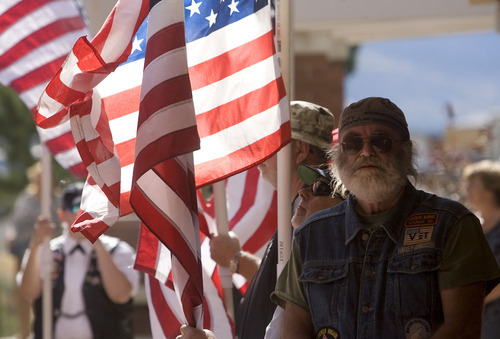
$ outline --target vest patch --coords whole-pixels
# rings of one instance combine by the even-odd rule
[[[417,213],[419,214],[414,214],[408,217],[406,221],[405,222],[405,227],[427,226],[433,226],[437,224],[438,220],[438,214],[436,213]]]
[[[316,339],[338,339],[340,338],[339,334],[337,330],[331,327],[324,327],[318,331],[316,335]]]
[[[433,226],[429,226],[427,227],[419,227],[407,228],[405,229],[404,242],[404,246],[412,245],[421,243],[430,242],[434,228]]]
[[[431,330],[430,325],[425,319],[419,318],[415,318],[417,319],[412,319],[408,321],[405,327],[405,335],[406,339],[425,339],[430,338],[431,334]]]

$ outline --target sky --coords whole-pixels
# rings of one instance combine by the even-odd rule
[[[356,69],[345,78],[344,87],[346,104],[368,96],[380,96],[389,98],[405,112],[411,133],[440,136],[445,131],[449,123],[447,112],[447,104],[451,105],[455,114],[454,127],[487,125],[496,115],[500,116],[500,33],[494,31],[463,34],[452,34],[433,37],[381,41],[367,43],[359,46],[356,62]]]

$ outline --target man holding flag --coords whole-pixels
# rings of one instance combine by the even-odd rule
[[[132,325],[133,302],[132,297],[137,293],[139,286],[139,273],[131,268],[134,260],[135,252],[131,246],[117,238],[103,235],[93,245],[79,233],[74,233],[69,230],[69,226],[73,222],[80,207],[83,184],[78,182],[67,185],[63,193],[61,205],[57,212],[64,229],[64,234],[49,241],[52,255],[52,322],[55,338],[133,338]],[[21,292],[26,299],[33,301],[34,319],[34,338],[42,338],[42,302],[42,279],[43,274],[42,243],[44,238],[53,236],[55,225],[46,218],[40,216],[35,225],[32,239],[23,259],[22,267],[16,278]]]

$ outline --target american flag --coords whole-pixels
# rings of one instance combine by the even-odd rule
[[[130,202],[138,216],[147,227],[171,252],[172,279],[173,289],[182,306],[182,322],[202,329],[203,323],[203,285],[197,203],[192,152],[199,148],[200,142],[198,135],[187,65],[184,31],[184,13],[182,3],[177,0],[151,1],[146,44],[146,49],[136,142],[134,171]]]
[[[38,125],[49,127],[70,118],[78,148],[90,175],[84,190],[81,210],[72,228],[83,233],[92,242],[121,216],[131,212],[129,201],[134,164],[138,187],[149,184],[148,180],[140,181],[151,167],[150,158],[145,155],[152,140],[159,140],[164,136],[153,136],[141,127],[137,132],[139,103],[144,63],[145,39],[143,22],[149,10],[149,1],[123,0],[118,3],[97,35],[91,42],[84,38],[78,40],[63,67],[49,85],[42,96],[37,113]],[[199,135],[201,139],[201,150],[196,152],[194,160],[196,185],[200,187],[250,167],[279,150],[290,138],[288,107],[273,45],[270,21],[269,7],[260,1],[239,2],[256,10],[256,13],[240,10],[244,14],[238,20],[230,19],[225,28],[218,24],[211,29],[221,43],[211,40],[212,35],[204,38],[211,43],[200,50],[201,42],[192,38],[187,46],[189,75],[200,78],[196,72],[218,73],[215,82],[202,84],[199,79],[191,83]],[[271,44],[263,53],[250,53],[243,51],[264,42]],[[189,171],[190,159],[184,158],[182,163],[172,164],[185,176]],[[232,66],[224,74],[228,58],[235,55],[247,58],[246,62],[231,61]],[[199,53],[212,56],[214,62],[197,60],[189,53]],[[243,30],[242,23],[249,26],[244,29],[243,39],[234,35],[234,30]],[[146,195],[143,201],[156,202],[158,197]],[[238,12],[234,9],[225,11],[229,17]],[[150,267],[158,278],[159,267]],[[255,37],[257,41],[248,45],[249,37]],[[192,202],[184,199],[183,203],[192,208]],[[217,52],[212,49],[219,45],[225,47]],[[154,237],[156,244],[150,248],[158,248],[158,238]],[[217,97],[220,105],[216,106],[213,97]],[[231,4],[221,4],[222,11]],[[162,133],[168,136],[169,131],[166,127]],[[164,236],[155,228],[156,236]],[[185,9],[186,18],[191,10]],[[134,206],[140,209],[147,204]],[[141,119],[139,126],[146,126]],[[145,158],[145,165],[138,162]],[[134,148],[137,156],[134,163]],[[160,258],[157,263],[164,265]],[[211,171],[208,165],[215,166]]]
[[[49,84],[40,99],[36,114],[36,121],[39,126],[50,127],[70,119],[73,134],[76,145],[89,174],[83,193],[81,209],[72,228],[83,233],[89,240],[94,241],[121,216],[133,212],[129,202],[134,162],[134,155],[142,77],[147,24],[145,20],[149,11],[149,1],[125,0],[117,3],[101,29],[91,42],[82,36],[74,45],[63,66]]]
[[[64,66],[50,84],[41,99],[37,115],[37,124],[45,127],[54,126],[71,116],[74,137],[90,176],[84,191],[82,210],[73,227],[93,241],[120,217],[132,212],[129,201],[134,163],[133,153],[135,140],[145,46],[145,26],[138,30],[145,18],[147,1],[128,0],[120,2],[91,43],[83,37],[76,43]],[[277,151],[290,140],[290,126],[287,100],[274,48],[269,7],[264,0],[240,2],[237,8],[239,12],[228,10],[230,4],[221,4],[220,23],[225,13],[230,19],[223,28],[219,23],[208,30],[209,21],[205,19],[206,27],[200,26],[199,31],[214,33],[206,37],[199,35],[197,39],[187,43],[188,64],[201,149],[194,153],[196,187],[201,187],[251,167]],[[199,15],[194,11],[192,17],[190,6],[185,3],[185,17],[195,18]],[[89,60],[89,69],[80,69],[79,59]],[[199,5],[199,10],[209,5],[208,1]],[[131,53],[127,63],[117,66]],[[188,24],[198,22],[187,20],[186,31],[190,31]],[[258,47],[264,51],[259,53],[252,50]],[[136,7],[130,11],[122,10],[128,7]],[[257,10],[254,14],[245,7]]]
[[[290,127],[288,115],[288,104],[275,50],[270,7],[267,0],[245,0],[241,1],[215,0],[185,0],[186,19],[186,35],[189,69],[199,133],[201,138],[201,150],[195,153],[195,169],[198,186],[209,184],[251,167],[275,152],[290,140]]]
[[[270,183],[266,181],[260,176],[257,168],[253,167],[248,170],[232,176],[226,180],[226,189],[229,227],[238,237],[244,250],[262,257],[270,238],[276,230],[277,219],[276,192]],[[143,227],[139,242],[135,268],[147,273],[147,275],[158,279],[146,279],[145,284],[149,308],[151,327],[153,338],[175,338],[182,323],[182,308],[176,297],[172,282],[169,250],[157,240]],[[209,238],[203,235],[201,243],[204,295],[204,318],[203,327],[212,330],[218,339],[234,338],[234,325],[227,315],[222,299],[222,289],[216,263],[210,257]],[[199,201],[199,214],[200,226],[206,234],[214,233],[216,228],[212,197],[205,203],[203,197]],[[243,295],[248,284],[242,276],[235,274],[233,278],[233,283]]]
[[[58,70],[77,39],[81,36],[87,34],[87,30],[83,21],[79,10],[73,0],[1,0],[0,5],[0,82],[4,85],[13,89],[30,110],[34,111],[39,98],[48,83]],[[50,129],[38,129],[40,139],[49,149],[61,166],[72,172],[75,176],[84,177],[87,172],[75,146],[69,123],[65,123]]]

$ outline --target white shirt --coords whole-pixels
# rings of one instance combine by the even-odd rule
[[[57,318],[54,330],[54,337],[57,339],[82,339],[93,338],[90,322],[85,312],[85,305],[82,290],[83,285],[87,272],[91,257],[92,249],[92,244],[86,239],[80,241],[80,245],[84,249],[85,253],[77,250],[72,254],[69,253],[78,243],[75,239],[67,235],[66,229],[61,236],[52,240],[51,243],[61,241],[60,237],[64,238],[63,243],[63,252],[65,256],[64,279],[64,292],[62,296],[60,311],[62,315]],[[131,284],[133,289],[133,295],[136,294],[139,288],[139,272],[132,268],[135,260],[135,252],[133,248],[124,241],[120,241],[118,245],[111,255],[113,260],[118,267],[125,275]],[[104,244],[116,241],[116,239],[102,234],[99,239]],[[41,256],[43,246],[39,246],[39,255]],[[29,253],[28,250],[23,261],[27,261]],[[63,315],[73,316],[82,314],[76,317],[67,317]],[[18,278],[19,283],[22,278]],[[43,276],[43,269],[41,273]]]

